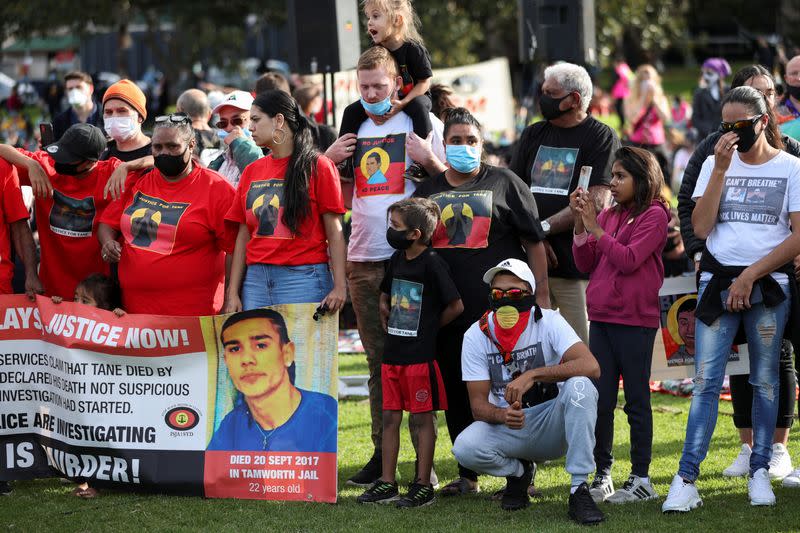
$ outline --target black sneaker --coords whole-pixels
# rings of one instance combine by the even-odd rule
[[[536,488],[535,483],[535,478],[537,471],[537,465],[534,461],[532,464],[532,475],[531,482],[527,489],[528,495],[532,498],[537,498],[543,495],[541,491]],[[507,487],[503,487],[492,494],[490,498],[493,501],[501,501]]]
[[[357,498],[357,503],[389,503],[398,500],[399,496],[397,485],[396,483],[390,483],[379,479],[373,483],[372,486]]]
[[[397,501],[396,506],[399,508],[406,508],[426,506],[432,504],[435,500],[435,494],[432,485],[424,485],[417,483],[412,483],[406,496]]]
[[[366,487],[371,487],[375,481],[379,479],[382,474],[382,458],[381,453],[376,451],[363,468],[345,482],[346,484],[352,486]]]
[[[507,482],[506,487],[501,499],[501,507],[503,510],[512,511],[523,509],[530,505],[530,500],[527,490],[533,478],[533,469],[531,461],[520,460],[524,469],[523,475],[519,477],[509,476],[506,477]]]
[[[430,474],[430,483],[434,490],[438,490],[440,487],[439,480],[434,468],[432,466]],[[411,486],[419,481],[419,477],[416,477],[418,470],[418,460],[415,460],[414,468],[415,476],[414,480],[408,485],[410,490]]]
[[[569,501],[569,508],[568,513],[570,518],[583,525],[593,525],[602,522],[605,518],[604,514],[599,510],[590,493],[588,485],[584,482],[578,488],[574,493],[570,494]]]
[[[412,163],[406,170],[404,174],[404,178],[416,183],[421,183],[425,181],[429,176],[426,170],[422,166],[417,163]]]
[[[12,494],[13,490],[13,488],[9,482],[5,481],[0,481],[0,496],[7,496]]]

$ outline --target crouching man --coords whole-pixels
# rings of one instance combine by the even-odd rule
[[[540,308],[535,301],[535,279],[527,264],[517,259],[507,259],[485,273],[483,279],[490,287],[490,310],[466,332],[462,352],[462,375],[468,389],[472,413],[476,421],[459,435],[452,450],[459,463],[477,472],[506,478],[507,485],[502,498],[502,509],[517,510],[529,506],[527,488],[533,476],[533,463],[566,456],[566,470],[572,476],[568,515],[580,524],[596,524],[605,518],[592,499],[586,481],[595,468],[593,456],[598,394],[591,380],[598,378],[601,370],[588,348],[558,312]]]

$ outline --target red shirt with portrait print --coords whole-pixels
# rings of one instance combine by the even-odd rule
[[[23,201],[16,169],[4,160],[0,159],[0,207],[0,294],[9,294],[13,293],[12,283],[14,264],[11,258],[11,238],[10,225],[21,220],[26,220],[30,217]]]
[[[176,182],[168,181],[155,169],[129,174],[123,197],[109,205],[100,221],[122,233],[122,252],[119,267],[119,278],[122,291],[124,308],[127,312],[179,316],[201,316],[217,314],[222,306],[224,293],[225,253],[232,251],[235,235],[226,232],[224,218],[234,198],[235,190],[223,177],[211,170],[195,166],[188,176]]]
[[[315,169],[310,178],[309,191],[309,214],[301,223],[295,235],[283,222],[284,192],[284,178],[290,157],[275,159],[271,155],[251,163],[244,171],[236,192],[235,201],[226,215],[226,220],[234,224],[246,224],[251,237],[247,245],[246,260],[248,265],[261,263],[273,265],[292,266],[325,263],[329,261],[327,238],[322,215],[328,213],[341,214],[345,212],[338,172],[333,162],[325,156],[320,156]]]
[[[41,250],[39,276],[47,296],[58,296],[72,301],[76,285],[92,273],[110,274],[109,266],[102,258],[96,232],[100,217],[111,199],[103,199],[103,190],[110,176],[121,162],[116,159],[98,161],[95,167],[88,175],[81,177],[59,174],[55,171],[53,158],[45,151],[29,152],[19,148],[19,152],[37,161],[51,181],[53,188],[53,197],[36,197],[35,202],[35,215]],[[21,185],[30,185],[27,168],[17,167]]]

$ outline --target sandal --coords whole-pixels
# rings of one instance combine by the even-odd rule
[[[73,495],[84,499],[89,499],[97,497],[99,495],[99,491],[91,487],[85,489],[79,488],[81,487],[76,487],[72,492]]]
[[[468,494],[475,494],[480,492],[480,488],[477,481],[472,481],[462,477],[460,477],[446,485],[439,491],[442,496],[458,496]]]

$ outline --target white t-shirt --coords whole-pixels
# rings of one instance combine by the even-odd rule
[[[522,372],[545,366],[554,366],[559,364],[567,350],[581,340],[559,312],[547,309],[542,309],[543,316],[538,322],[534,321],[534,313],[531,312],[528,325],[515,346],[512,355]],[[494,344],[480,329],[479,323],[475,322],[466,332],[462,346],[462,378],[465,382],[474,381],[491,381],[488,402],[500,408],[509,407],[504,397],[506,386],[512,379],[501,355]],[[494,337],[493,314],[489,314],[489,329]]]
[[[726,172],[720,200],[718,219],[706,241],[707,250],[724,266],[751,265],[770,253],[791,234],[789,212],[800,212],[800,159],[782,151],[769,161],[760,165],[751,165],[741,161],[738,152],[734,152],[729,168]],[[707,158],[703,165],[692,197],[696,200],[702,197],[708,185],[714,165],[714,155]],[[786,274],[774,274],[775,279],[786,278]]]
[[[415,183],[402,177],[405,169],[413,163],[406,153],[405,143],[407,134],[413,131],[413,123],[408,115],[402,111],[380,126],[368,119],[360,127],[354,156],[355,170],[355,183],[352,207],[352,226],[347,260],[359,262],[383,261],[389,259],[394,251],[385,240],[388,224],[387,208],[395,202],[410,197],[415,189]],[[443,124],[431,113],[430,117],[433,125],[432,151],[443,163],[445,159],[443,140]]]

